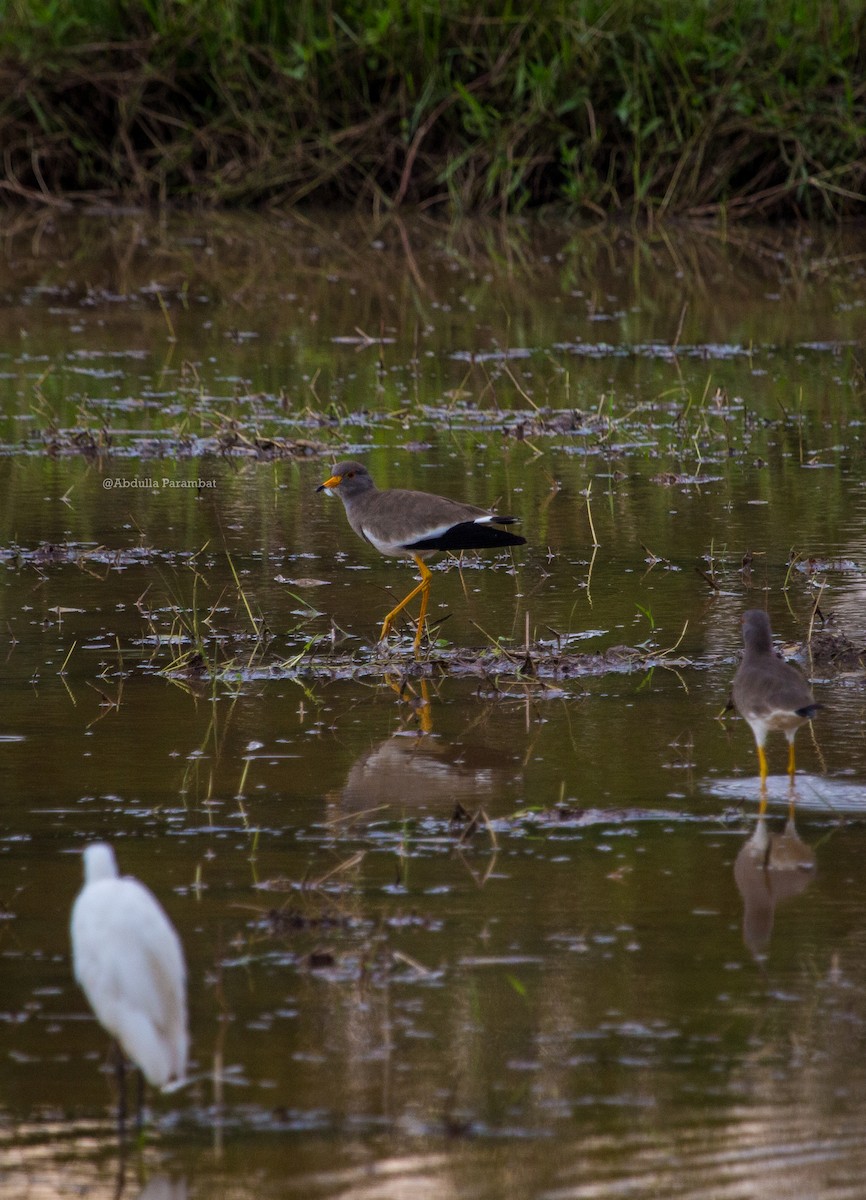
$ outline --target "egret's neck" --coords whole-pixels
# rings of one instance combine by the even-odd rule
[[[106,879],[118,877],[118,870],[113,850],[109,845],[102,843],[97,843],[87,847],[84,852],[84,870],[86,883],[94,883]]]

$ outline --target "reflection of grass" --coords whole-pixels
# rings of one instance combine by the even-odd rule
[[[374,207],[418,201],[497,213],[555,199],[598,213],[620,210],[737,214],[834,214],[862,210],[865,172],[862,133],[866,95],[859,63],[865,22],[861,5],[792,4],[789,0],[725,0],[712,4],[598,0],[511,8],[459,0],[398,0],[290,5],[275,0],[141,4],[16,0],[4,18],[5,101],[0,119],[8,194],[51,201],[64,191],[122,194],[141,201],[196,196],[218,203],[347,198]]]
[[[197,559],[207,547],[187,563],[189,575],[178,573],[170,580],[162,577],[168,603],[162,607],[146,601],[147,592],[136,603],[146,625],[146,639],[152,646],[151,662],[169,679],[197,694],[240,687],[245,681],[277,676],[297,679],[308,700],[314,704],[316,699],[302,681],[306,662],[324,648],[326,657],[339,664],[343,661],[326,653],[333,641],[327,632],[314,632],[308,625],[322,616],[311,605],[299,623],[286,631],[285,637],[300,648],[287,655],[274,645],[275,637],[257,603],[242,582],[231,556],[226,553],[233,584],[222,587],[214,600],[206,595],[211,585]],[[233,600],[234,617],[227,616]],[[191,580],[191,594],[186,593]]]
[[[264,654],[271,639],[264,617],[254,612],[252,603],[240,581],[231,558],[227,555],[234,582],[236,600],[250,627],[248,632],[233,631],[227,632],[218,628],[216,622],[228,593],[225,587],[210,604],[202,599],[202,592],[210,586],[194,557],[188,564],[192,579],[192,593],[188,603],[184,598],[179,575],[172,584],[165,583],[169,598],[168,612],[172,618],[168,633],[159,630],[158,621],[163,610],[155,609],[140,602],[138,606],[148,625],[148,636],[154,646],[154,658],[167,645],[173,657],[161,670],[170,677],[188,682],[208,680],[213,685],[233,670],[251,670]],[[243,646],[243,658],[238,652],[238,646]]]

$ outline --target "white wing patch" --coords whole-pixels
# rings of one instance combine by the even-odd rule
[[[493,514],[485,514],[475,518],[462,518],[420,528],[407,535],[403,541],[386,540],[366,526],[361,526],[359,532],[374,548],[384,555],[401,557],[415,553],[408,547],[419,541],[441,537],[456,526],[466,524],[489,524],[502,519]],[[426,553],[422,550],[417,553]]]

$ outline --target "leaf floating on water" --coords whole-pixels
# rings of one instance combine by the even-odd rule
[[[309,577],[293,578],[287,578],[281,574],[274,577],[274,582],[299,587],[316,587],[329,585],[331,581]]]

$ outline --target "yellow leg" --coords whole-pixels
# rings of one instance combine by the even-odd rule
[[[788,773],[791,780],[793,781],[795,773],[795,750],[793,738],[789,744],[788,769]]]
[[[429,600],[430,584],[432,574],[421,559],[415,558],[422,573],[422,582],[421,601],[417,627],[414,642],[414,651],[417,655],[424,632],[426,613]]]
[[[766,756],[763,746],[758,745],[757,750],[759,762],[760,780],[760,795],[759,816],[763,817],[766,813],[767,807],[767,782],[768,770]]]
[[[418,595],[422,596],[420,613],[415,641],[415,648],[417,652],[423,633],[423,624],[426,611],[432,574],[418,555],[412,555],[422,577],[420,583],[398,604],[385,617],[380,637],[382,641],[388,636],[395,617]]]
[[[759,762],[760,779],[762,788],[766,788],[766,782],[768,775],[768,768],[766,756],[763,746],[758,745],[757,750]]]
[[[380,639],[383,640],[388,636],[394,619],[425,587],[425,582],[423,579],[400,603],[388,613],[384,619]]]

